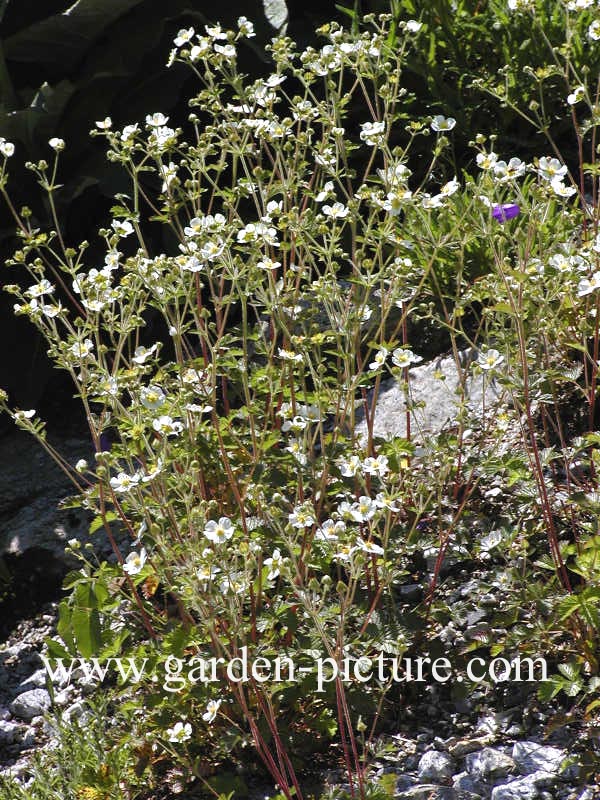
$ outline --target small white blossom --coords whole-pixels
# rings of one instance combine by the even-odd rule
[[[181,47],[186,44],[190,42],[195,34],[195,31],[193,27],[186,29],[180,29],[174,41],[175,47]]]
[[[146,360],[150,357],[157,351],[158,345],[156,342],[155,344],[148,348],[141,345],[136,348],[132,359],[135,363],[140,364],[144,364]]]
[[[596,19],[589,26],[587,34],[589,39],[593,41],[600,41],[600,20]]]
[[[581,85],[575,88],[574,91],[567,96],[567,103],[570,105],[574,105],[584,98],[585,94],[585,87]]]
[[[134,230],[133,226],[129,220],[113,220],[112,227],[116,234],[122,238],[129,236]]]
[[[555,177],[550,184],[553,191],[556,195],[562,197],[566,198],[570,197],[575,194],[577,190],[574,186],[566,186],[563,181],[563,179],[559,177]]]
[[[590,279],[585,278],[580,281],[578,287],[578,296],[582,297],[588,295],[597,290],[600,289],[600,272],[594,272]]]
[[[142,387],[140,394],[140,403],[146,408],[150,410],[156,410],[164,404],[166,397],[161,388],[155,385],[150,385],[147,387]]]
[[[237,21],[239,31],[240,35],[247,38],[251,38],[255,36],[255,33],[253,23],[244,16],[240,16]]]
[[[210,700],[207,704],[205,713],[202,716],[203,720],[209,724],[213,722],[216,717],[218,711],[222,702],[221,700]]]
[[[146,549],[142,548],[139,553],[134,551],[128,555],[123,565],[123,569],[127,574],[132,575],[138,574],[143,568],[147,559]]]
[[[374,146],[379,146],[384,142],[385,122],[366,122],[361,125],[360,139],[369,145]]]
[[[333,219],[342,219],[346,217],[349,212],[348,208],[339,202],[335,202],[332,206],[328,205],[324,205],[322,209],[323,214],[332,218]]]
[[[385,476],[389,472],[388,459],[385,455],[380,455],[376,457],[367,457],[364,461],[362,466],[365,473],[371,475],[375,475],[381,478]]]
[[[211,520],[206,523],[204,530],[204,536],[210,541],[216,544],[222,544],[233,536],[235,530],[231,520],[227,517],[220,517],[218,522]]]
[[[381,347],[377,352],[374,357],[373,361],[369,363],[369,370],[374,371],[378,370],[385,364],[389,351],[386,347]]]
[[[178,421],[174,421],[169,415],[162,415],[152,421],[152,428],[161,435],[172,436],[180,434],[183,430],[183,424]]]
[[[493,369],[504,361],[504,357],[500,354],[498,350],[492,348],[478,354],[477,364],[481,367],[480,368],[487,371]]]
[[[148,126],[154,128],[159,128],[166,125],[169,118],[159,111],[154,113],[146,116],[145,121]]]
[[[102,130],[109,130],[112,126],[112,120],[108,115],[107,117],[100,121],[96,121],[96,127]]]
[[[273,580],[280,575],[281,569],[286,559],[283,558],[279,549],[274,549],[272,557],[266,558],[262,564],[270,569],[267,578],[269,580]]]
[[[190,723],[177,722],[172,728],[168,728],[166,732],[169,742],[176,743],[180,743],[190,739],[192,732],[192,728]]]
[[[0,137],[0,152],[5,158],[9,158],[13,156],[15,151],[15,147],[13,143],[5,140],[4,138]]]
[[[124,472],[120,472],[118,475],[110,479],[110,485],[113,490],[118,493],[124,493],[128,492],[139,484],[140,478],[139,474],[135,473],[131,476]]]
[[[450,117],[447,118],[442,115],[435,115],[431,123],[431,127],[434,132],[443,132],[452,130],[456,126],[456,121],[454,118]]]
[[[422,361],[422,357],[415,354],[412,350],[404,348],[396,348],[392,354],[392,361],[395,366],[402,368],[406,368],[415,363]]]
[[[65,142],[62,138],[54,137],[48,141],[49,146],[57,153],[65,149]]]
[[[561,179],[565,177],[567,173],[567,167],[556,158],[541,157],[538,162],[537,169],[538,174],[546,181],[550,182],[557,178]]]

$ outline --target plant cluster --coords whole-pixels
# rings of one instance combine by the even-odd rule
[[[15,313],[28,317],[46,339],[54,364],[70,375],[86,414],[96,462],[64,463],[48,441],[44,423],[34,410],[15,410],[3,396],[3,408],[57,458],[76,486],[80,504],[94,514],[89,547],[72,542],[82,568],[69,576],[51,657],[128,657],[157,667],[167,659],[218,660],[217,681],[185,681],[172,693],[150,679],[113,688],[131,725],[132,775],[173,764],[217,794],[237,788],[230,765],[252,746],[285,798],[302,797],[302,771],[310,757],[336,742],[352,795],[366,797],[368,759],[377,734],[393,716],[399,686],[390,681],[334,678],[320,687],[313,669],[299,670],[296,678],[234,680],[223,666],[245,653],[250,661],[284,656],[301,667],[323,657],[341,668],[345,660],[425,654],[453,645],[453,608],[441,588],[444,565],[460,559],[493,566],[473,594],[497,605],[497,627],[486,637],[459,643],[457,659],[481,647],[493,653],[561,651],[568,663],[550,689],[591,699],[597,683],[597,512],[600,246],[595,184],[595,87],[574,71],[568,47],[556,55],[570,89],[564,104],[577,126],[582,156],[575,174],[551,147],[531,162],[496,150],[493,137],[473,135],[474,170],[448,178],[455,118],[436,113],[406,122],[405,64],[428,30],[420,20],[365,16],[364,30],[354,34],[333,23],[319,30],[327,44],[299,51],[285,35],[272,40],[273,72],[255,81],[237,71],[238,50],[255,30],[243,16],[234,32],[217,24],[179,30],[167,64],[185,63],[200,83],[185,131],[158,110],[117,131],[108,117],[98,121],[93,135],[105,137],[108,158],[127,174],[131,188],[116,197],[111,220],[98,232],[105,249],[101,262],[90,259],[87,241],[71,247],[55,210],[63,139],[50,139],[51,158],[27,165],[46,194],[54,223],[48,230],[34,226],[30,209],[13,207],[8,188],[12,142],[1,140],[0,190],[13,214],[21,244],[9,264],[29,273],[31,284],[4,286],[15,297]],[[417,332],[426,323],[445,331],[461,379],[456,424],[435,437],[421,432],[412,417],[412,372],[422,359]],[[374,434],[377,399],[389,380],[398,382],[407,403],[406,435],[385,439]],[[593,11],[569,2],[560,6],[567,42],[597,41]],[[423,562],[430,568],[423,602],[412,608],[400,591]],[[114,548],[114,563],[94,562],[93,539],[106,535]],[[415,144],[429,149],[430,164],[422,180],[411,167]],[[470,406],[467,387],[476,378],[483,386],[481,408]],[[132,797],[135,781],[119,778],[111,789]],[[534,4],[508,4],[514,14],[535,13]],[[153,248],[157,228],[168,248]]]

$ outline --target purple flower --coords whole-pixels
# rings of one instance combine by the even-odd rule
[[[494,205],[492,208],[492,216],[501,223],[517,216],[520,212],[520,207],[516,204],[504,204],[500,205]]]

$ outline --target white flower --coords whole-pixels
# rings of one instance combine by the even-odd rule
[[[236,55],[236,51],[235,47],[231,44],[227,44],[223,45],[215,44],[214,47],[214,51],[222,55],[227,59],[233,59]]]
[[[396,348],[392,354],[392,360],[393,364],[401,368],[405,368],[410,366],[410,364],[418,363],[422,361],[422,357],[414,354],[412,350],[403,348]]]
[[[456,124],[456,120],[451,117],[447,118],[442,115],[435,115],[431,123],[431,127],[434,132],[450,131],[454,128]]]
[[[13,143],[5,140],[5,139],[0,137],[0,152],[5,158],[9,158],[13,155],[15,151],[15,147]]]
[[[180,47],[190,42],[194,35],[195,35],[195,31],[193,27],[186,29],[180,29],[174,41],[175,47]]]
[[[369,364],[369,368],[371,371],[375,371],[379,369],[384,365],[386,360],[389,353],[388,349],[384,347],[381,347],[374,356],[374,360]]]
[[[49,146],[57,152],[64,150],[65,146],[65,142],[62,138],[54,137],[48,141]]]
[[[316,521],[312,507],[304,505],[305,506],[296,506],[293,512],[288,515],[289,522],[293,527],[301,529],[302,528],[310,527],[316,523]]]
[[[340,561],[345,562],[351,560],[353,555],[356,551],[356,547],[349,544],[343,544],[339,546],[338,551],[334,554],[333,558]]]
[[[192,728],[190,723],[177,722],[172,728],[168,728],[166,732],[169,742],[176,743],[180,743],[190,739],[192,732]]]
[[[142,548],[139,553],[134,551],[128,555],[123,565],[123,571],[130,575],[138,574],[144,566],[147,559],[147,554],[145,548]]]
[[[558,177],[555,177],[550,184],[553,191],[556,195],[562,197],[566,198],[570,197],[575,194],[577,190],[574,186],[566,186],[563,182],[562,178]]]
[[[376,457],[367,457],[362,464],[363,470],[366,474],[375,475],[379,477],[384,477],[389,472],[388,459],[385,455],[380,455]]]
[[[282,567],[286,559],[283,558],[279,549],[274,549],[272,557],[266,558],[263,563],[263,564],[269,568],[269,572],[267,578],[268,580],[272,580],[279,576]]]
[[[393,191],[387,194],[387,199],[382,204],[382,208],[387,211],[393,216],[398,216],[402,209],[404,203],[412,197],[412,192],[405,187],[397,186]]]
[[[333,194],[334,190],[334,185],[333,181],[327,181],[324,185],[321,191],[317,194],[316,198],[316,202],[322,202],[327,199]]]
[[[480,367],[482,369],[487,371],[493,369],[501,363],[503,362],[504,358],[497,349],[489,349],[484,352],[480,352],[478,356],[477,363]]]
[[[461,187],[455,177],[454,179],[446,183],[441,187],[440,192],[441,196],[447,197],[453,195]]]
[[[275,261],[268,257],[264,257],[261,261],[257,262],[257,267],[263,270],[268,271],[277,269],[281,266],[281,262]]]
[[[108,115],[104,120],[98,121],[96,121],[96,127],[102,130],[107,130],[111,128],[112,126],[112,120]]]
[[[204,565],[198,569],[196,574],[199,580],[203,583],[205,589],[208,582],[212,582],[215,577],[221,572],[220,568],[213,565]],[[208,553],[212,552],[208,547]]]
[[[135,231],[134,230],[133,226],[129,220],[113,220],[112,225],[113,230],[121,237],[124,238],[128,236]]]
[[[217,25],[211,26],[205,25],[205,30],[208,36],[215,40],[222,40],[227,39],[227,34],[221,28],[220,24],[215,24]]]
[[[497,154],[492,151],[488,153],[478,153],[476,158],[476,162],[479,167],[484,170],[489,170],[493,169],[495,165],[498,160]]]
[[[77,342],[72,345],[69,349],[74,356],[78,358],[84,358],[91,354],[94,346],[92,340],[86,339],[82,342]]]
[[[201,58],[206,56],[210,51],[210,40],[206,37],[200,37],[199,43],[193,46],[190,51],[190,58],[192,62],[194,62]]]
[[[147,387],[142,387],[140,394],[140,400],[142,405],[149,410],[155,410],[159,408],[164,404],[166,397],[161,388],[155,385],[150,385]]]
[[[149,127],[155,128],[159,128],[166,125],[169,118],[160,112],[156,112],[151,115],[147,115],[145,119],[146,123]]]
[[[251,38],[255,36],[255,33],[253,23],[244,16],[240,16],[237,21],[239,32],[241,36],[245,36],[247,38]]]
[[[535,9],[534,0],[508,0],[508,9],[512,11],[527,11]]]
[[[526,166],[519,158],[514,157],[509,160],[508,164],[502,160],[496,161],[493,167],[494,177],[498,182],[503,183],[520,177],[525,174]]]
[[[303,358],[302,354],[297,354],[291,351],[286,350],[282,348],[278,348],[278,353],[279,357],[285,360],[296,362],[302,362]]]
[[[588,29],[587,35],[590,40],[595,41],[600,40],[600,20],[596,19],[591,24]]]
[[[29,410],[20,410],[15,412],[14,417],[16,421],[22,421],[26,419],[30,419],[34,417],[36,413],[35,409],[31,409]]]
[[[159,168],[159,172],[163,180],[161,192],[166,192],[171,185],[177,178],[177,165],[172,161],[167,165],[161,164]]]
[[[356,543],[356,547],[364,552],[368,553],[372,555],[383,555],[384,551],[382,547],[370,541],[365,541],[362,537],[358,537]]]
[[[47,279],[43,279],[37,284],[31,286],[25,291],[25,295],[31,298],[38,298],[48,293],[52,293],[55,288]]]
[[[135,124],[126,125],[121,133],[120,140],[124,143],[131,144],[135,134],[139,132],[139,126],[136,122]]]
[[[426,209],[440,208],[443,204],[443,196],[439,194],[432,197],[432,196],[427,193],[423,193],[421,196],[421,206]]]
[[[147,359],[158,349],[158,345],[157,343],[148,348],[141,345],[136,348],[132,360],[136,363],[140,364],[144,364]]]
[[[152,426],[155,431],[162,435],[171,436],[180,434],[183,430],[183,424],[178,421],[174,421],[169,415],[162,415],[153,420]]]
[[[204,530],[204,536],[210,541],[216,544],[221,544],[230,539],[233,535],[235,530],[231,520],[227,517],[220,517],[218,522],[211,520],[206,523]]]
[[[585,87],[581,85],[575,88],[574,91],[567,96],[567,103],[570,105],[574,105],[578,103],[585,95]]]
[[[382,492],[381,492],[376,495],[375,499],[375,503],[378,508],[384,508],[394,512],[400,511],[400,508],[393,499],[388,497]]]
[[[140,476],[136,473],[131,476],[124,472],[120,472],[117,476],[110,479],[110,485],[113,490],[118,493],[126,493],[136,486],[137,486],[140,480]]]
[[[567,167],[556,158],[541,157],[538,162],[537,169],[538,174],[545,180],[549,182],[557,178],[563,178],[567,173]]]
[[[217,713],[222,702],[221,700],[210,700],[207,704],[205,712],[202,717],[204,721],[208,723],[212,723],[216,717]]]
[[[344,522],[340,520],[335,522],[332,518],[324,521],[322,525],[317,530],[314,537],[316,541],[330,542],[334,542],[338,540],[339,536],[345,532],[346,526]]]
[[[352,518],[357,522],[365,522],[371,519],[375,514],[377,510],[377,507],[375,503],[370,497],[364,495],[359,497],[358,501],[352,504],[351,511]]]
[[[332,206],[328,205],[324,205],[322,209],[324,215],[331,217],[333,219],[341,218],[342,219],[348,215],[349,211],[343,204],[339,202],[335,202]]]
[[[578,287],[578,296],[582,297],[600,289],[600,272],[595,272],[590,279],[585,278],[580,281]]]
[[[84,471],[88,468],[88,463],[85,459],[81,458],[76,462],[75,466],[75,470],[80,473]]]
[[[382,144],[384,138],[385,126],[385,122],[366,122],[361,125],[360,139],[369,145],[373,146],[377,146]]]
[[[338,459],[337,463],[340,469],[341,474],[345,477],[353,477],[360,471],[362,464],[360,457],[355,454],[346,459],[342,458]]]
[[[411,33],[418,33],[423,26],[423,23],[413,19],[411,19],[406,22],[406,30]]]

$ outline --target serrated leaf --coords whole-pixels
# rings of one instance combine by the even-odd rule
[[[90,525],[89,530],[90,535],[94,534],[104,526],[104,522],[109,523],[117,519],[117,514],[109,510],[104,516],[104,520],[102,516],[96,516]]]

